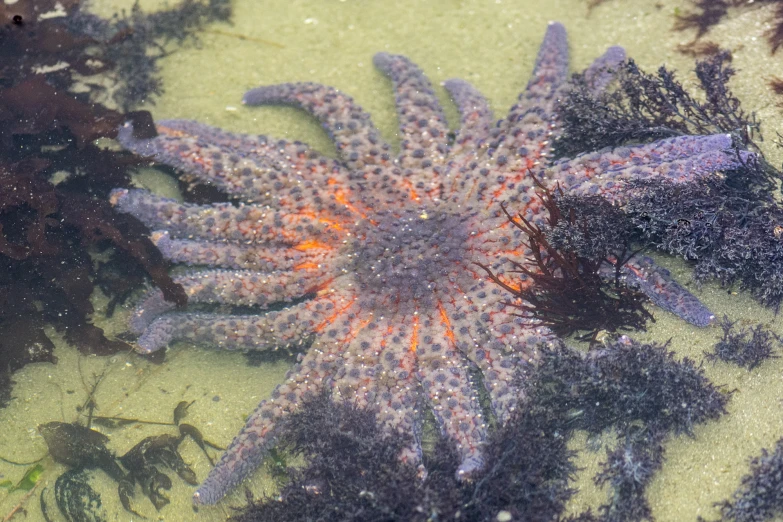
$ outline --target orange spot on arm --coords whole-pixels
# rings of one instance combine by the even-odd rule
[[[335,193],[335,200],[349,210],[363,218],[366,218],[366,215],[350,203],[349,199],[347,195],[344,190],[337,190]]]
[[[305,251],[315,249],[325,249],[329,250],[333,248],[330,245],[313,240],[307,240],[302,242],[292,248],[301,251]]]
[[[456,338],[451,325],[450,320],[446,311],[442,304],[438,302],[438,308],[440,315],[442,321],[446,328],[446,335],[449,340],[453,346],[456,346]]]
[[[317,333],[321,331],[327,326],[334,323],[338,317],[345,313],[348,310],[355,304],[356,300],[355,299],[342,308],[336,309],[334,313],[328,317],[312,330]]]
[[[418,341],[419,319],[418,315],[414,315],[413,318],[412,333],[409,350],[411,353],[415,353],[417,348]]]

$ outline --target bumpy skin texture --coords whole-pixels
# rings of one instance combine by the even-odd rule
[[[488,430],[470,372],[481,371],[494,416],[503,423],[523,399],[511,380],[518,366],[536,360],[535,346],[552,338],[550,331],[506,306],[510,296],[489,280],[480,263],[511,285],[522,285],[507,262],[529,263],[526,238],[503,214],[500,203],[538,223],[544,218],[533,178],[567,191],[622,199],[625,180],[661,175],[677,183],[737,165],[742,158],[732,151],[729,136],[681,137],[641,146],[605,150],[548,166],[551,140],[557,136],[556,99],[566,86],[568,60],[565,28],[555,22],[548,27],[531,80],[506,118],[494,124],[486,100],[468,83],[455,79],[445,83],[461,114],[460,127],[452,140],[441,108],[426,76],[407,58],[383,53],[375,56],[375,65],[390,78],[396,95],[402,140],[400,155],[394,156],[365,112],[346,95],[327,86],[305,83],[261,87],[245,94],[246,105],[280,103],[298,106],[315,116],[336,142],[339,159],[326,158],[300,143],[234,134],[189,121],[159,121],[157,138],[137,140],[127,125],[118,136],[124,147],[177,168],[193,179],[214,185],[239,200],[239,204],[188,205],[135,190],[116,190],[111,199],[120,211],[134,214],[155,230],[152,236],[164,254],[175,262],[216,267],[178,277],[192,302],[256,306],[292,302],[278,311],[244,316],[177,312],[154,290],[138,306],[132,321],[140,352],[152,352],[177,339],[230,349],[261,350],[311,343],[284,383],[259,405],[194,497],[197,503],[215,503],[258,466],[273,440],[277,421],[322,387],[329,386],[335,398],[375,408],[388,429],[418,433],[423,409],[430,409],[442,431],[456,442],[464,461],[459,472],[468,474],[482,466],[481,447]],[[643,288],[676,313],[702,322],[712,320],[707,310],[652,266],[628,267]],[[597,90],[608,83],[607,69],[625,58],[621,48],[612,48],[587,71]],[[421,452],[418,443],[401,457],[416,462]]]

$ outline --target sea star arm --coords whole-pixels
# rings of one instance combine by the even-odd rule
[[[449,302],[444,300],[444,307],[454,330],[459,333],[457,340],[457,349],[481,371],[486,389],[489,395],[492,412],[501,421],[505,420],[519,400],[519,392],[512,383],[518,364],[518,355],[512,352],[506,344],[495,340],[486,307],[481,306],[477,303],[485,303],[489,292],[493,290],[488,282],[483,281],[474,288],[467,291],[460,289],[459,293],[460,299]]]
[[[656,167],[667,162],[685,159],[709,152],[728,152],[732,150],[732,138],[729,134],[703,135],[691,135],[665,139],[642,145],[610,147],[594,152],[582,154],[574,158],[561,160],[548,169],[559,179],[568,177],[569,173],[575,174],[580,173],[589,177],[637,166],[647,166]]]
[[[672,279],[668,271],[658,266],[649,257],[638,255],[628,260],[620,269],[620,274],[626,283],[636,288],[649,297],[652,303],[678,316],[689,323],[702,327],[712,324],[715,316],[695,296]],[[500,244],[489,248],[481,246],[489,235],[485,233],[478,233],[471,238],[471,242],[492,253],[490,256],[477,255],[475,259],[477,263],[489,267],[496,276],[504,278],[504,270],[508,268],[507,260],[511,259],[518,263],[527,264],[525,260],[530,260],[529,237],[520,233],[517,227],[509,227],[508,219],[504,224],[493,229],[492,238]],[[513,205],[509,208],[529,215],[531,220],[538,223],[545,221],[540,205],[541,201],[539,197],[529,198],[528,204]],[[601,274],[604,279],[613,280],[616,274],[614,264],[609,264],[601,266]],[[515,287],[525,283],[516,274],[512,283]],[[525,341],[518,344],[530,346],[530,342]],[[531,323],[531,331],[536,329],[536,325]],[[486,298],[486,292],[482,291],[481,297]],[[540,331],[537,342],[541,341]],[[614,258],[608,259],[614,263]]]
[[[478,398],[468,373],[468,366],[457,346],[456,335],[446,309],[441,305],[438,309],[422,311],[420,315],[417,351],[419,379],[428,398],[441,432],[455,441],[462,460],[458,470],[459,476],[467,476],[484,466],[480,453],[480,447],[486,439],[486,425],[482,415]]]
[[[343,305],[338,297],[331,295],[323,295],[309,301],[290,306],[283,310],[271,312],[260,315],[232,316],[213,314],[183,313],[169,313],[156,318],[141,329],[142,333],[136,344],[136,349],[141,353],[150,353],[158,350],[177,340],[232,350],[264,350],[298,345],[311,334],[328,322]]]
[[[452,151],[453,156],[467,151],[474,155],[490,136],[490,130],[493,123],[493,116],[489,104],[482,94],[468,82],[458,79],[448,79],[443,85],[455,103],[461,118],[460,124]]]
[[[182,286],[187,294],[189,303],[206,303],[229,304],[240,306],[255,306],[264,308],[273,303],[287,302],[322,289],[334,278],[330,271],[320,271],[304,269],[267,273],[245,270],[222,270],[212,269],[175,276],[174,281]],[[175,308],[175,304],[164,300],[162,292],[158,289],[150,291],[135,309],[131,322],[133,331],[137,333],[144,330],[158,316]]]
[[[611,46],[605,53],[595,60],[592,63],[584,72],[584,78],[594,94],[598,94],[605,90],[615,76],[617,69],[627,57],[624,48],[617,46]]]
[[[327,258],[334,254],[334,248],[313,242],[295,247],[275,247],[233,242],[198,241],[182,239],[172,239],[167,231],[153,231],[150,238],[168,261],[190,265],[201,265],[234,269],[252,270],[269,273],[275,271],[301,269],[327,263]]]
[[[627,284],[637,288],[650,298],[653,304],[673,313],[689,323],[702,327],[711,324],[714,320],[714,315],[692,294],[672,279],[668,271],[656,265],[653,260],[645,256],[638,255],[631,258],[620,268],[620,275]],[[476,254],[475,262],[490,268],[493,274],[502,279],[506,277],[504,273],[509,259],[522,264],[528,264],[530,257],[529,238],[524,234],[520,235],[518,227],[510,227],[510,222],[506,219],[502,225],[491,228],[492,234],[480,230],[471,237],[473,248],[480,252],[484,251],[493,253],[489,255]],[[540,197],[533,197],[524,202],[514,203],[510,208],[528,215],[533,222],[539,224],[545,220]],[[612,281],[616,275],[614,264],[609,264],[601,266],[601,274],[604,279]],[[524,284],[524,279],[519,274],[515,274],[513,283],[508,283],[515,287]],[[487,248],[484,244],[490,236],[496,244]],[[521,342],[513,341],[521,346],[532,346],[531,342],[525,341]],[[486,291],[481,289],[478,298],[486,300]],[[536,324],[530,323],[531,332],[537,328]],[[537,335],[539,343],[542,339],[540,331]],[[614,259],[610,258],[611,263],[615,263]],[[529,268],[535,270],[534,265]]]
[[[457,349],[481,371],[485,387],[489,395],[492,412],[501,422],[507,419],[520,399],[520,392],[513,384],[515,375],[519,367],[520,353],[515,347],[526,341],[537,342],[532,336],[525,335],[521,338],[513,338],[515,333],[521,333],[520,328],[514,328],[515,323],[522,327],[523,319],[510,316],[504,308],[505,303],[510,297],[482,274],[475,273],[475,285],[469,288],[461,288],[454,281],[451,295],[456,297],[441,299],[443,309],[449,320],[451,329],[457,334],[455,338]],[[502,325],[508,322],[509,328]]]
[[[267,306],[272,303],[287,302],[299,297],[316,292],[324,287],[334,277],[331,264],[325,270],[299,269],[266,273],[247,270],[222,270],[214,269],[190,273],[175,277],[175,281],[183,286],[187,294],[189,303],[211,303],[230,304],[238,306]]]
[[[196,502],[210,504],[217,501],[230,489],[256,468],[273,441],[274,427],[278,419],[298,406],[305,395],[319,392],[322,386],[332,382],[335,398],[350,401],[359,407],[369,407],[377,410],[379,423],[401,432],[416,431],[419,420],[418,390],[413,372],[415,355],[409,348],[415,332],[410,317],[398,318],[389,306],[390,316],[376,319],[357,313],[355,296],[349,298],[347,293],[342,300],[352,303],[341,308],[334,306],[334,315],[314,328],[322,333],[302,360],[289,375],[285,383],[276,389],[271,399],[262,402],[249,418],[245,426],[229,447],[194,497]],[[415,461],[420,460],[420,446],[418,441],[400,457]],[[377,339],[380,332],[384,333],[381,340]]]
[[[333,385],[335,399],[348,401],[360,408],[370,408],[377,413],[377,422],[393,430],[414,435],[412,442],[400,455],[401,459],[413,464],[420,463],[422,455],[420,433],[422,419],[420,397],[420,389],[415,372],[417,362],[415,348],[418,331],[418,318],[410,314],[400,314],[397,303],[388,302],[384,314],[368,318],[362,314],[343,317],[327,334],[330,339],[335,339],[342,347],[339,351],[344,364]]]
[[[252,473],[260,464],[270,448],[275,444],[275,433],[279,420],[296,408],[304,400],[321,392],[322,387],[334,371],[332,360],[336,354],[331,352],[314,349],[310,349],[300,362],[288,374],[285,382],[281,384],[273,391],[270,399],[262,401],[248,418],[243,428],[230,444],[206,479],[194,494],[193,500],[197,504],[215,504],[230,490]]]
[[[705,327],[715,322],[715,315],[701,303],[699,299],[672,279],[669,271],[656,265],[652,259],[646,256],[637,255],[625,263],[621,269],[621,273],[628,284],[637,288],[650,298],[653,303],[659,307],[676,315],[686,321],[696,326]]]
[[[149,156],[161,163],[185,172],[184,178],[210,184],[230,195],[242,198],[245,202],[261,202],[296,209],[306,205],[317,206],[324,192],[329,192],[330,182],[346,180],[349,174],[334,160],[319,155],[302,144],[279,140],[270,142],[264,137],[253,137],[227,133],[212,127],[185,120],[165,120],[157,123],[158,136],[148,139],[134,138],[132,123],[127,123],[119,129],[117,139],[125,148],[143,156]]]
[[[328,158],[315,151],[305,144],[297,141],[292,142],[282,139],[276,139],[262,135],[249,135],[230,132],[192,120],[172,119],[168,120],[157,120],[156,125],[158,132],[173,137],[179,136],[191,138],[202,143],[208,143],[223,150],[235,153],[245,157],[255,155],[271,162],[283,161],[295,157],[320,161]]]
[[[518,170],[520,161],[531,169],[534,163],[547,156],[551,147],[551,138],[555,125],[555,110],[558,96],[566,85],[569,57],[566,31],[562,24],[555,22],[549,24],[542,44],[539,51],[533,75],[526,88],[520,95],[518,101],[510,110],[506,118],[497,125],[500,135],[498,145],[493,154],[499,167],[507,166],[506,170]]]
[[[461,472],[468,473],[481,466],[479,447],[486,437],[486,430],[477,396],[471,385],[466,366],[461,362],[447,318],[438,310],[398,310],[391,304],[389,314],[376,320],[367,321],[361,316],[342,318],[333,325],[334,333],[328,337],[341,341],[344,373],[339,374],[335,386],[335,394],[344,400],[350,400],[359,407],[369,407],[376,410],[379,423],[403,432],[414,432],[414,442],[400,457],[411,463],[421,462],[421,448],[419,436],[421,421],[420,383],[428,397],[438,424],[444,434],[453,437],[463,458]]]
[[[726,134],[706,136],[684,136],[636,146],[609,148],[593,153],[581,155],[571,160],[559,162],[545,172],[545,177],[556,180],[564,191],[575,194],[600,194],[613,200],[625,195],[627,181],[661,177],[675,183],[687,182],[718,171],[737,168],[754,157],[753,153],[733,150],[731,136]]]
[[[444,164],[448,150],[447,135],[449,131],[442,108],[430,82],[419,68],[405,56],[377,53],[373,60],[376,67],[387,75],[392,81],[396,94],[395,102],[399,120],[402,139],[400,144],[401,152],[398,158],[399,165],[404,169],[411,169],[408,177],[415,176],[414,184],[425,183],[429,186],[438,182],[432,167]]]
[[[391,146],[384,142],[379,133],[372,123],[369,115],[347,95],[331,87],[313,83],[292,83],[258,87],[244,94],[243,103],[253,106],[258,105],[281,104],[294,105],[308,112],[318,119],[332,138],[343,162],[352,171],[356,171],[362,176],[364,167],[381,166],[392,166]],[[355,172],[349,175],[353,178],[357,176]]]
[[[339,222],[315,216],[308,212],[284,212],[262,206],[241,204],[237,206],[227,203],[206,205],[183,204],[171,199],[155,195],[140,189],[114,189],[109,200],[119,211],[133,215],[152,229],[167,230],[173,238],[192,238],[218,242],[229,240],[250,243],[280,243],[293,246],[319,241],[327,242],[338,238],[340,226]]]
[[[488,157],[468,164],[468,168],[461,174],[470,188],[459,190],[486,206],[491,206],[508,191],[516,189],[524,183],[529,170],[538,168],[547,158],[557,129],[556,120],[556,105],[558,97],[566,86],[568,67],[568,48],[565,28],[557,22],[549,24],[539,52],[532,78],[514,106],[510,110],[507,117],[498,123],[492,134],[495,138],[489,144]]]

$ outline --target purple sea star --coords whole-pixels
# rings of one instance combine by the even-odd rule
[[[503,423],[522,400],[511,379],[520,364],[535,360],[537,343],[552,339],[552,333],[532,319],[519,317],[504,304],[511,298],[477,264],[483,265],[509,284],[519,285],[508,260],[527,264],[526,238],[505,218],[500,203],[538,223],[544,218],[533,180],[576,194],[601,194],[614,200],[624,198],[625,181],[660,175],[676,183],[735,166],[743,159],[732,151],[728,135],[679,137],[644,145],[605,150],[557,162],[546,168],[552,140],[557,134],[556,99],[567,86],[567,44],[565,27],[555,22],[548,27],[531,80],[506,118],[495,125],[486,100],[468,83],[453,79],[444,84],[459,109],[462,121],[453,140],[430,82],[408,58],[382,53],[375,56],[375,65],[392,79],[401,126],[401,152],[395,156],[372,124],[369,116],[346,95],[330,87],[309,83],[277,85],[250,90],[243,100],[248,105],[279,103],[295,105],[315,115],[335,141],[340,160],[326,158],[300,143],[229,133],[189,121],[161,121],[155,139],[135,139],[128,124],[118,136],[124,147],[174,167],[239,199],[240,204],[186,205],[139,190],[116,190],[111,199],[121,211],[134,214],[155,230],[153,237],[166,258],[181,263],[221,267],[178,276],[192,301],[263,307],[277,302],[280,310],[254,315],[175,313],[159,291],[150,292],[137,309],[131,323],[140,352],[152,352],[177,339],[231,349],[262,350],[310,344],[285,382],[258,406],[193,498],[199,503],[215,503],[258,466],[274,439],[275,422],[298,406],[304,397],[328,385],[334,396],[377,409],[379,420],[391,429],[419,434],[423,409],[431,409],[441,430],[455,441],[463,460],[459,473],[468,474],[482,466],[481,449],[487,429],[470,368],[480,370],[496,420]],[[628,269],[661,304],[699,325],[711,322],[710,312],[663,273],[641,262]],[[612,48],[587,71],[595,89],[603,89],[610,77],[607,69],[625,59],[621,48]],[[418,442],[401,457],[417,463],[421,450]]]

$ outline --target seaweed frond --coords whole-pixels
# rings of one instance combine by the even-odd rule
[[[734,327],[736,323],[729,320],[726,315],[719,324],[723,332],[721,340],[715,344],[712,352],[705,352],[706,358],[711,361],[718,360],[734,364],[751,370],[767,359],[779,357],[773,354],[775,344],[780,345],[782,340],[775,334],[760,324],[748,329],[742,328],[736,331]]]
[[[647,142],[674,136],[696,134],[735,133],[743,143],[751,144],[759,125],[753,114],[748,114],[742,109],[739,99],[729,90],[728,83],[736,71],[730,66],[731,55],[727,50],[696,63],[695,70],[702,96],[694,96],[686,90],[673,72],[662,66],[655,75],[643,71],[630,59],[616,72],[613,87],[599,94],[594,91],[582,74],[574,75],[571,89],[560,102],[560,113],[563,123],[563,132],[555,145],[556,155],[571,157],[584,152],[632,142]]]
[[[728,14],[730,8],[748,9],[757,8],[762,5],[773,4],[774,6],[769,29],[764,33],[773,55],[783,44],[783,4],[778,0],[760,0],[756,1],[738,0],[691,0],[694,9],[677,15],[674,27],[676,31],[696,30],[694,44],[712,28],[721,22]]]
[[[642,304],[647,300],[641,293],[623,284],[619,270],[632,254],[628,240],[632,226],[622,211],[602,197],[596,196],[577,197],[554,193],[539,185],[541,191],[540,198],[548,214],[547,224],[539,225],[519,214],[513,217],[504,206],[503,210],[510,222],[527,236],[527,245],[533,259],[532,263],[511,261],[514,273],[520,276],[518,282],[512,282],[484,267],[490,278],[510,293],[515,299],[507,304],[517,310],[518,315],[536,319],[559,335],[566,336],[581,332],[580,339],[594,339],[600,330],[614,332],[633,329],[643,329],[647,320],[653,318]]]

